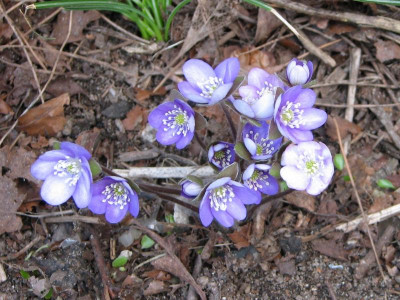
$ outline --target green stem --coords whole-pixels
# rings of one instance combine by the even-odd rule
[[[164,33],[164,40],[167,41],[171,24],[175,15],[177,14],[182,7],[191,2],[191,0],[185,0],[181,2],[173,9],[173,10],[167,19]]]

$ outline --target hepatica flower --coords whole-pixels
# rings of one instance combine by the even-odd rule
[[[244,185],[253,190],[268,195],[273,195],[279,192],[279,185],[277,180],[271,175],[269,173],[270,166],[265,164],[250,164],[243,174],[243,179]]]
[[[237,111],[248,117],[263,120],[269,119],[273,116],[275,97],[277,88],[285,89],[285,85],[276,75],[272,75],[259,68],[253,68],[248,75],[248,85],[239,88],[239,93],[242,99],[235,100],[230,98],[232,103]]]
[[[76,144],[68,142],[62,142],[60,145],[60,150],[55,150],[49,151],[41,155],[31,166],[31,174],[36,178],[44,181],[40,192],[42,199],[51,205],[59,205],[65,202],[72,196],[78,208],[83,208],[88,206],[91,196],[91,190],[92,176],[88,162],[91,158],[91,154],[84,148]]]
[[[225,177],[216,180],[208,186],[199,207],[199,213],[201,221],[204,226],[209,226],[214,218],[222,225],[225,227],[230,227],[234,224],[234,220],[243,220],[246,216],[247,213],[244,205],[253,204],[259,204],[261,200],[260,194],[250,189],[239,183],[234,181],[229,177]]]
[[[327,116],[326,112],[312,107],[315,103],[316,97],[315,93],[310,89],[304,89],[300,86],[295,86],[290,88],[279,97],[276,102],[274,116],[275,121],[281,134],[296,144],[302,142],[314,140],[311,130],[320,127],[326,122]]]
[[[230,143],[223,142],[219,142],[214,145],[213,145],[209,148],[208,155],[209,162],[212,164],[220,170],[221,170],[235,162],[235,156],[234,145]]]
[[[198,196],[201,191],[203,187],[199,184],[195,182],[188,179],[185,179],[185,180],[181,182],[181,195],[187,198],[192,199]]]
[[[319,195],[329,184],[334,172],[332,157],[330,152],[326,145],[320,142],[309,141],[300,143],[297,145],[292,144],[286,148],[282,156],[281,163],[282,167],[280,171],[280,175],[286,182],[289,188],[297,190],[306,190],[306,192],[312,195]]]
[[[238,58],[229,58],[221,62],[215,69],[214,69],[204,61],[197,59],[189,59],[183,66],[183,73],[187,81],[179,82],[178,87],[179,91],[188,99],[199,104],[203,104],[212,105],[225,98],[233,85],[233,83],[239,73],[240,65]]]
[[[176,149],[181,149],[187,146],[191,141],[193,139],[194,133],[195,122],[193,109],[187,104],[179,99],[175,99],[174,101],[164,103],[155,108],[148,116],[148,121],[153,128],[157,129],[156,139],[160,144],[167,145],[176,144]]]
[[[251,155],[252,159],[257,160],[265,160],[271,158],[275,152],[279,150],[282,141],[282,137],[274,140],[268,140],[269,129],[269,125],[263,120],[260,127],[247,123],[244,127],[242,132],[242,136],[245,146]]]
[[[289,64],[288,65],[286,71],[287,78],[290,84],[294,86],[295,85],[302,85],[310,81],[313,71],[313,65],[311,61],[299,60],[297,58],[293,58]]]
[[[105,214],[106,220],[110,223],[118,223],[123,219],[128,211],[129,211],[132,216],[137,217],[139,212],[139,203],[137,193],[133,190],[125,179],[119,177],[109,176],[110,177],[105,177],[99,181],[95,182],[92,189],[92,198],[88,207],[94,214]]]

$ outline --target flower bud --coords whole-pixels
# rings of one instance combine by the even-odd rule
[[[181,184],[182,190],[181,195],[187,198],[195,198],[201,191],[203,187],[199,184],[188,179],[185,179]]]
[[[310,81],[313,71],[313,65],[311,61],[299,60],[295,58],[291,60],[291,61],[288,65],[286,70],[287,76],[287,78],[289,82],[292,86],[298,85],[302,85]]]

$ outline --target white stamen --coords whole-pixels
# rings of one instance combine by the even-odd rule
[[[202,90],[201,96],[209,99],[210,98],[211,98],[215,90],[220,86],[224,84],[223,79],[218,77],[209,77],[206,81],[197,83],[198,87]]]
[[[71,186],[75,186],[80,177],[81,169],[81,160],[79,159],[75,159],[68,156],[67,155],[65,160],[59,160],[55,166],[54,167],[54,172],[53,174],[58,176],[59,177],[66,177],[65,182]]]
[[[210,201],[210,206],[216,211],[220,211],[218,210],[225,211],[227,208],[227,203],[232,202],[233,198],[235,195],[231,186],[227,185],[222,186],[214,189],[210,192],[208,197]]]
[[[173,136],[177,135],[181,135],[186,136],[187,132],[190,130],[188,121],[189,117],[186,111],[176,105],[174,105],[174,109],[170,110],[165,113],[165,117],[162,121],[163,125],[168,126],[164,128],[164,131],[168,131],[170,129],[175,129],[175,127],[178,127],[177,131],[173,133]]]
[[[303,117],[304,110],[303,109],[299,109],[301,105],[302,104],[298,103],[294,104],[295,103],[288,101],[285,105],[281,110],[280,116],[280,120],[281,120],[283,124],[291,128],[298,128],[301,126],[299,125],[304,125],[306,121]]]
[[[106,186],[102,192],[102,193],[105,197],[102,201],[103,203],[107,202],[108,204],[118,206],[121,210],[130,202],[130,198],[128,196],[128,192],[122,183],[113,183],[111,184]]]

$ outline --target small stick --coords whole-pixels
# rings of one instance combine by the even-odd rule
[[[99,224],[104,225],[104,221],[103,223],[98,217],[94,217],[77,215],[72,215],[74,216],[65,216],[57,217],[45,218],[46,223],[61,223],[80,222],[91,224]]]
[[[194,279],[198,279],[197,278],[201,271],[202,267],[202,260],[201,255],[197,255],[194,268],[193,269],[192,275]],[[186,299],[189,300],[197,300],[197,298],[195,290],[193,286],[190,286],[188,292]]]
[[[375,108],[380,107],[395,107],[400,106],[400,103],[392,103],[390,104],[355,104],[350,106],[356,109]],[[325,107],[341,108],[345,108],[349,107],[349,105],[345,104],[331,104],[316,102],[318,103],[315,103],[316,106]]]
[[[200,177],[208,177],[212,176],[216,173],[213,168],[209,166],[196,167],[194,166],[185,166],[181,167],[132,167],[129,169],[114,169],[112,170],[115,175],[134,179],[141,178],[162,178],[166,179],[173,178],[183,178],[189,175],[192,175]]]
[[[15,259],[22,255],[26,252],[37,243],[43,239],[43,237],[42,236],[38,236],[36,237],[24,247],[20,250],[18,252],[9,254],[9,255],[4,257],[0,257],[0,261],[6,261]]]
[[[107,269],[101,249],[101,248],[97,233],[92,226],[89,225],[88,227],[91,234],[90,239],[91,244],[93,251],[97,267],[99,271],[101,278],[103,286],[104,294],[104,299],[109,300],[107,299],[114,298],[115,298],[115,296],[110,287],[111,287],[111,282],[107,273]]]
[[[372,248],[374,252],[376,261],[379,268],[380,273],[386,285],[386,278],[383,272],[382,266],[381,266],[372,235],[368,224],[368,220],[367,216],[364,211],[358,191],[356,187],[352,173],[350,168],[349,165],[346,154],[345,155],[344,150],[341,138],[339,127],[337,123],[336,118],[333,118],[334,123],[336,128],[336,131],[340,148],[341,151],[343,156],[346,168],[347,171],[350,178],[351,183],[362,215],[363,221],[366,227],[371,244]]]

